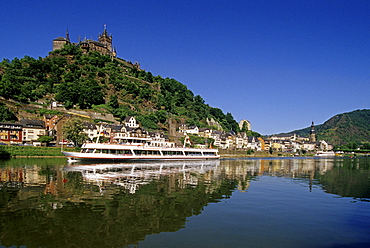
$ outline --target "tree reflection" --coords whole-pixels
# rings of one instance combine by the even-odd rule
[[[326,192],[335,194],[339,195],[343,197],[352,197],[365,200],[366,202],[370,197],[370,169],[369,171],[370,164],[369,160],[361,159],[344,159],[335,161],[334,166],[331,170],[327,171],[325,174],[317,175],[317,179],[322,185]]]

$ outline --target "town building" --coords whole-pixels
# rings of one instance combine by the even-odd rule
[[[22,140],[23,135],[22,130],[22,126],[20,123],[16,123],[0,122],[0,142],[6,144],[15,144],[22,143],[23,139]]]
[[[124,122],[124,124],[126,127],[137,128],[140,126],[137,123],[136,118],[135,118],[132,116],[127,116],[129,117],[125,117]]]
[[[37,141],[40,136],[42,136],[46,135],[46,131],[44,121],[40,120],[22,119],[19,121],[23,128],[23,138],[22,142],[25,144],[41,145],[42,144]]]

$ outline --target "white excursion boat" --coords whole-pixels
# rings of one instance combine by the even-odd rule
[[[67,157],[69,162],[85,161],[89,160],[112,161],[122,161],[145,160],[198,160],[219,159],[218,149],[202,148],[194,148],[167,146],[163,144],[157,144],[149,138],[131,137],[118,137],[113,139],[112,143],[84,143],[80,152],[75,152],[61,151]]]
[[[333,151],[319,151],[313,156],[318,157],[332,157],[336,156],[335,152]]]

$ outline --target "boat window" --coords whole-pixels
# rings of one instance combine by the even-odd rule
[[[131,150],[122,150],[123,154],[126,155],[132,155],[132,154]]]

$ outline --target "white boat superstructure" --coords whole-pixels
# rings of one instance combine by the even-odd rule
[[[80,152],[71,152],[63,151],[63,154],[67,157],[70,162],[85,160],[108,160],[112,161],[139,160],[191,160],[214,159],[219,159],[218,149],[199,148],[176,147],[168,143],[165,145],[153,145],[150,138],[134,137],[128,137],[120,138],[122,137],[115,139],[114,138],[112,143],[84,143]]]
[[[318,157],[332,157],[336,156],[335,152],[333,151],[319,151],[313,156]]]

